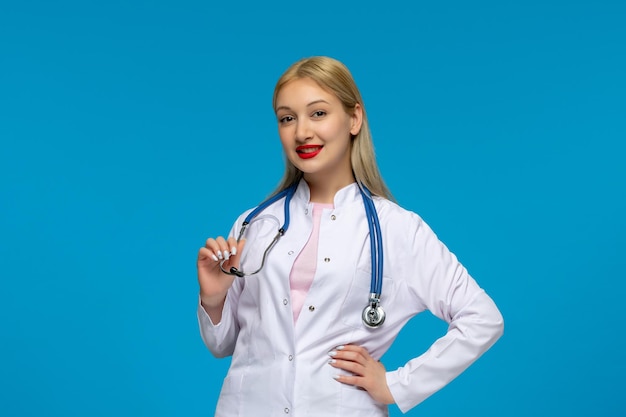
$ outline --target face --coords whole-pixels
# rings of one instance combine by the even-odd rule
[[[353,114],[346,113],[341,102],[335,94],[322,88],[314,81],[308,78],[304,78],[291,81],[283,86],[276,97],[276,110],[279,134],[286,156],[293,165],[304,173],[304,178],[310,182],[329,181],[334,184],[341,183],[346,186],[354,181],[350,158],[352,142],[351,136],[359,132],[362,120],[362,111],[358,103]]]

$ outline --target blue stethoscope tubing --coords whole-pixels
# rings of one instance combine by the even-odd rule
[[[259,214],[270,205],[284,197],[285,197],[284,210],[284,216],[285,220],[283,225],[279,230],[279,235],[282,236],[288,229],[290,221],[290,211],[289,207],[291,199],[295,193],[297,187],[297,183],[266,200],[256,207],[252,212],[248,214],[244,220],[237,240],[239,241],[242,237],[249,223]]]
[[[358,185],[363,199],[370,235],[371,271],[370,294],[369,302],[362,313],[362,320],[366,326],[373,328],[379,327],[384,321],[386,316],[384,311],[380,305],[380,298],[382,293],[383,275],[383,251],[382,234],[378,217],[371,193],[366,186],[358,182]]]
[[[361,183],[357,182],[363,201],[370,235],[371,269],[370,296],[367,304],[362,313],[362,321],[367,327],[376,328],[382,325],[385,319],[385,313],[380,304],[380,298],[382,293],[383,275],[383,252],[382,235],[378,216],[371,193],[367,187]],[[267,254],[276,243],[280,237],[286,233],[290,222],[290,203],[299,183],[296,182],[288,188],[280,192],[261,203],[254,210],[248,214],[244,220],[237,241],[241,239],[247,227],[253,219],[269,206],[280,199],[285,198],[284,207],[284,223],[271,243],[265,251],[261,268],[247,275],[252,275],[260,271],[263,267]],[[225,273],[242,277],[246,274],[232,266],[229,271],[222,269]]]

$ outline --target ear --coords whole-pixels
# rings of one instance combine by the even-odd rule
[[[351,117],[351,127],[350,132],[354,137],[359,133],[362,125],[363,119],[363,110],[360,104],[356,102],[353,113]]]

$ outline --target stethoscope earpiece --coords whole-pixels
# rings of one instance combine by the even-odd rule
[[[231,274],[236,275],[238,277],[243,277],[244,275],[245,274],[241,271],[240,271],[235,267],[231,267],[230,270]]]

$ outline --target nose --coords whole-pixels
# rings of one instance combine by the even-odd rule
[[[313,134],[311,129],[310,122],[305,118],[301,118],[297,121],[295,133],[296,137],[296,140],[300,142],[304,142],[312,138]]]

